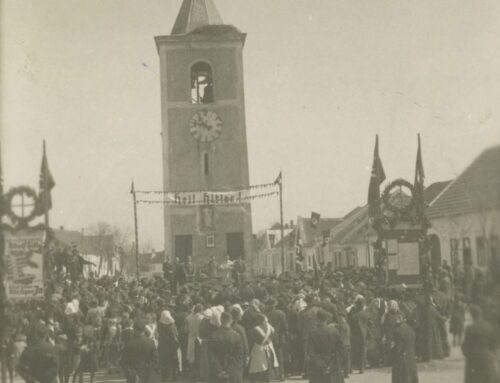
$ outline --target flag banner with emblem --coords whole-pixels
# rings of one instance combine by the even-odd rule
[[[44,293],[43,262],[43,252],[45,232],[41,230],[36,231],[20,231],[15,233],[5,233],[5,239],[6,281],[6,291],[8,299],[19,300],[24,300],[39,297],[43,297]]]
[[[379,156],[379,151],[378,136],[377,134],[375,146],[373,162],[370,179],[368,196],[369,214],[370,217],[376,217],[380,216],[381,212],[381,208],[380,185],[385,181],[386,177],[381,160]]]
[[[320,221],[320,217],[321,217],[319,213],[313,212],[311,214],[311,220],[310,220],[312,228],[317,228],[319,225]]]
[[[39,186],[40,190],[39,195],[39,201],[40,205],[38,211],[39,216],[45,213],[52,208],[52,204],[51,191],[55,186],[55,182],[49,169],[48,162],[46,153],[45,140],[43,146],[43,152],[41,168]]]
[[[415,173],[414,186],[414,190],[416,205],[417,213],[419,216],[423,216],[425,211],[424,192],[424,181],[425,175],[423,165],[421,150],[421,146],[420,135],[418,135],[418,146],[416,162]]]

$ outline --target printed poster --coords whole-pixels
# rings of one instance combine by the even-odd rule
[[[404,243],[399,243],[398,256],[399,260],[399,264],[398,275],[417,275],[420,273],[419,254],[419,247],[418,243],[406,243],[402,242]]]

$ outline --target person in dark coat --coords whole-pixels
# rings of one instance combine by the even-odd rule
[[[342,365],[343,353],[344,353],[343,344],[340,334],[334,326],[328,324],[332,317],[330,313],[320,308],[317,313],[317,317],[318,327],[312,331],[309,336],[309,366],[308,370],[310,383],[342,383],[344,378],[343,375]]]
[[[257,326],[259,319],[261,315],[260,302],[258,299],[253,299],[248,309],[244,313],[242,317],[241,324],[245,329],[250,349],[252,348],[254,341],[253,333],[255,326]]]
[[[244,355],[245,367],[248,363],[249,359],[249,347],[245,329],[239,323],[241,319],[242,315],[242,308],[238,305],[234,305],[231,310],[232,320],[231,328],[234,330],[242,337],[244,349]]]
[[[33,332],[33,343],[27,346],[21,355],[18,367],[18,374],[28,383],[32,383],[36,382],[41,383],[54,383],[57,381],[58,371],[58,352],[55,346],[47,341],[47,328],[41,324],[36,326]]]
[[[243,379],[243,373],[245,360],[243,339],[236,331],[231,328],[232,318],[231,314],[224,312],[221,315],[221,327],[217,329],[213,335],[213,341],[209,346],[210,354],[217,383],[242,383]]]
[[[451,307],[451,313],[450,317],[449,330],[453,337],[453,346],[455,347],[461,344],[464,331],[465,317],[465,304],[463,303],[459,294],[455,294],[454,300]]]
[[[277,304],[276,300],[271,298],[268,302],[268,311],[267,315],[269,323],[271,324],[275,331],[273,341],[273,345],[275,350],[279,365],[277,373],[277,378],[281,381],[285,381],[285,376],[283,350],[287,343],[288,331],[288,325],[285,313],[281,310],[277,309]]]
[[[357,295],[354,305],[349,313],[349,323],[351,330],[351,346],[352,364],[358,366],[360,374],[364,372],[366,356],[366,347],[369,317],[364,304],[364,297]]]
[[[124,370],[127,383],[136,383],[136,379],[139,378],[139,383],[148,383],[150,377],[150,373],[153,367],[157,362],[157,354],[155,344],[153,340],[146,337],[146,322],[142,320],[135,321],[134,328],[135,336],[125,345],[123,351],[122,351],[121,364]]]
[[[495,363],[494,356],[496,349],[496,344],[495,342],[496,336],[492,328],[483,318],[481,309],[474,305],[470,307],[470,313],[474,323],[466,327],[464,341],[462,345],[462,350],[466,359],[465,372],[465,383],[498,383],[499,378],[495,368]]]
[[[415,350],[415,332],[403,319],[402,315],[398,315],[395,320],[395,325],[396,327],[392,334],[391,344],[393,353],[392,362],[392,383],[418,383],[418,377]]]
[[[315,296],[309,295],[304,298],[307,306],[304,310],[299,313],[298,320],[298,327],[299,335],[302,341],[303,349],[302,347],[303,355],[303,378],[307,378],[308,374],[309,356],[308,348],[310,343],[309,341],[310,337],[310,333],[316,329],[318,324],[317,321],[317,315],[319,308],[316,304]]]
[[[158,329],[159,334],[158,345],[158,352],[160,369],[162,382],[166,382],[170,378],[174,381],[176,380],[178,371],[178,365],[179,365],[177,352],[179,348],[179,340],[178,331],[176,327],[175,322],[168,310],[164,310],[161,314]]]

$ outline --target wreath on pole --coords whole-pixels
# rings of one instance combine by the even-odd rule
[[[403,179],[396,179],[387,185],[382,195],[382,200],[386,208],[390,211],[401,216],[409,214],[412,210],[414,206],[415,202],[414,195],[414,189],[413,185],[409,182]],[[411,195],[409,200],[399,198],[399,201],[404,201],[404,204],[395,204],[393,198],[394,190],[398,188],[400,189],[400,197],[403,196],[401,190],[403,187],[408,189]]]
[[[5,213],[9,218],[12,222],[16,223],[21,227],[27,227],[28,223],[37,217],[38,209],[38,198],[37,194],[34,189],[27,186],[19,186],[11,189],[4,195],[3,208]],[[21,196],[22,200],[22,215],[17,214],[13,209],[13,199],[17,196]],[[30,200],[31,200],[32,204],[24,203],[24,199],[25,197]],[[28,212],[27,214],[24,214],[25,210],[25,207]]]

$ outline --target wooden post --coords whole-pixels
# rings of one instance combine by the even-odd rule
[[[139,252],[138,233],[138,229],[137,208],[136,194],[135,189],[134,182],[132,179],[131,192],[133,199],[134,218],[135,240],[135,249],[136,271],[136,277],[138,281],[140,279],[139,260]]]

